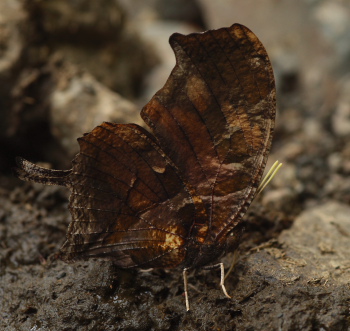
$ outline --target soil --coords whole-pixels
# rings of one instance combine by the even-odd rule
[[[330,1],[296,4],[291,14],[303,13],[312,19],[305,36],[298,33],[299,42],[292,47],[280,43],[275,47],[271,43],[270,29],[257,31],[247,23],[258,36],[262,34],[275,69],[278,93],[278,109],[277,126],[269,165],[277,159],[285,164],[264,193],[254,201],[243,220],[245,229],[238,255],[228,254],[223,260],[227,270],[234,261],[234,268],[224,282],[232,300],[224,296],[219,286],[220,270],[196,270],[189,275],[189,294],[191,310],[186,313],[183,292],[182,270],[119,270],[109,261],[93,260],[68,264],[57,259],[57,253],[64,240],[70,219],[67,189],[20,182],[11,173],[17,155],[63,169],[69,167],[71,156],[78,147],[74,140],[85,131],[93,128],[97,114],[107,108],[106,121],[126,116],[126,122],[136,120],[135,107],[154,86],[163,86],[152,73],[162,67],[160,49],[149,41],[152,35],[150,24],[164,25],[164,32],[174,25],[174,16],[179,27],[196,30],[212,26],[213,9],[204,0],[196,3],[193,14],[178,12],[161,17],[166,1],[146,1],[136,7],[109,4],[110,19],[108,25],[98,24],[104,17],[104,12],[98,11],[91,0],[81,0],[70,6],[59,6],[60,1],[51,1],[50,7],[39,1],[13,1],[0,3],[0,37],[0,121],[0,330],[315,330],[350,330],[350,77],[348,38],[350,31],[350,5]],[[84,108],[88,109],[81,133],[74,137],[67,107],[73,112],[78,103],[84,92]],[[289,15],[272,1],[260,2],[272,10]],[[99,40],[91,54],[91,40]],[[92,60],[94,56],[102,61],[101,67]],[[232,1],[221,2],[233,10]],[[311,30],[313,38],[309,44],[307,37]],[[60,16],[60,25],[51,23]],[[74,123],[74,132],[79,132],[79,125]],[[235,10],[248,10],[236,4]],[[295,60],[293,48],[301,60]],[[174,1],[169,1],[169,8],[173,8]]]

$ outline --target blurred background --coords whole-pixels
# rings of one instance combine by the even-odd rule
[[[257,236],[246,250],[273,238],[280,241],[279,233],[291,227],[283,242],[289,242],[290,247],[315,245],[312,255],[302,252],[317,264],[331,263],[321,267],[328,272],[327,281],[337,279],[341,285],[349,284],[349,239],[338,250],[334,248],[341,238],[350,236],[350,104],[350,2],[346,0],[214,0],[46,0],[0,0],[0,205],[0,276],[4,276],[2,284],[19,284],[30,271],[19,266],[29,266],[36,278],[40,273],[35,267],[58,249],[63,240],[69,218],[66,206],[67,193],[63,190],[24,183],[13,177],[11,169],[15,164],[15,157],[20,156],[56,169],[68,169],[79,148],[76,139],[104,121],[143,124],[139,116],[140,111],[157,90],[162,87],[175,63],[174,55],[167,41],[173,32],[188,33],[218,28],[240,23],[251,29],[263,43],[271,59],[277,84],[278,109],[275,135],[268,167],[277,159],[284,164],[280,172],[269,186],[260,201],[263,211],[255,210],[248,216],[268,225],[266,229],[256,228]],[[16,323],[36,314],[38,310],[27,310],[18,299],[24,292],[11,290],[9,296],[21,310],[23,316],[16,319],[7,311],[2,320],[11,319]],[[343,329],[330,317],[322,322],[333,330]],[[328,225],[341,219],[341,229],[333,235]],[[315,223],[315,228],[305,226],[305,220]],[[24,303],[31,308],[29,293]],[[342,271],[337,277],[333,273],[336,267]],[[310,238],[310,233],[318,232],[318,236]],[[327,242],[321,247],[319,243],[326,238]],[[345,290],[345,303],[350,296]],[[328,215],[322,222],[319,215]],[[331,316],[331,307],[324,315]],[[305,228],[310,232],[302,238]],[[47,310],[42,315],[52,316]],[[41,302],[47,302],[43,293]],[[239,316],[236,311],[229,316]],[[182,292],[174,289],[174,295]]]
[[[174,65],[174,55],[168,43],[169,36],[174,32],[187,33],[228,26],[236,22],[246,25],[262,40],[272,61],[277,82],[278,100],[277,128],[271,159],[279,158],[285,163],[284,174],[280,178],[283,186],[292,186],[305,195],[330,194],[345,202],[350,202],[349,156],[350,114],[350,4],[345,0],[300,0],[294,1],[272,0],[253,1],[215,0],[104,0],[97,2],[86,0],[65,1],[55,0],[46,1],[4,0],[0,5],[0,172],[8,177],[16,155],[35,161],[47,162],[58,168],[69,168],[71,159],[78,151],[77,138],[103,121],[142,123],[138,113],[156,91],[162,87]],[[305,184],[305,177],[314,179]]]

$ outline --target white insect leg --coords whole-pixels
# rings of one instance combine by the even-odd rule
[[[184,287],[185,300],[186,306],[186,310],[189,311],[190,309],[188,295],[188,287],[187,274],[187,270],[189,269],[185,268],[183,271]]]
[[[229,296],[227,292],[224,284],[225,276],[224,265],[223,263],[219,263],[221,272],[221,275],[220,280],[221,278],[220,284],[222,288],[223,293],[224,293],[227,298],[231,298],[231,296]]]
[[[229,296],[226,290],[224,283],[225,277],[224,265],[223,263],[219,263],[211,266],[206,266],[202,268],[208,270],[220,267],[221,273],[220,281],[220,285],[224,294],[227,298],[231,298],[231,296]]]

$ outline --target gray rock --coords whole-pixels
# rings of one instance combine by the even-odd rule
[[[66,59],[87,70],[108,87],[129,98],[136,97],[140,88],[144,74],[155,64],[153,53],[140,39],[137,34],[126,27],[127,18],[125,12],[117,1],[104,0],[97,3],[89,0],[82,0],[65,2],[54,0],[52,1],[38,1],[28,2],[27,9],[31,18],[40,28],[39,35],[45,40],[46,46],[51,52],[60,52]]]
[[[280,211],[291,215],[296,213],[300,211],[300,205],[297,200],[297,193],[293,189],[289,187],[279,189],[271,190],[267,190],[264,194],[262,200],[262,204],[268,208]]]
[[[244,304],[241,314],[242,322],[247,321],[243,330],[312,330],[314,325],[322,325],[322,330],[348,330],[349,324],[346,319],[349,314],[347,303],[350,297],[349,281],[350,277],[350,260],[349,256],[350,246],[350,206],[335,202],[329,202],[323,205],[304,211],[294,222],[291,228],[283,231],[277,239],[266,242],[252,250],[248,257],[243,258],[244,262],[239,262],[236,267],[239,278],[235,291],[235,298]],[[257,311],[253,310],[256,304],[261,308]]]
[[[283,244],[283,249],[286,253],[285,258],[281,260],[283,267],[300,276],[307,282],[314,282],[317,280],[323,283],[335,284],[340,285],[349,283],[350,275],[350,206],[336,202],[328,202],[326,204],[304,211],[294,222],[291,228],[282,232],[278,240]]]
[[[20,26],[22,25],[26,18],[25,13],[20,2],[16,0],[12,1],[1,1],[0,4],[0,70],[0,78],[1,78],[10,74],[10,72],[18,62],[26,43],[22,35]]]
[[[332,127],[334,131],[337,135],[341,137],[345,137],[350,136],[350,79],[347,79],[342,82],[340,89],[340,93],[335,111],[332,115]]]
[[[11,124],[10,117],[12,116],[10,107],[9,106],[9,95],[11,92],[11,84],[13,80],[13,74],[18,72],[16,67],[21,66],[21,57],[27,45],[27,39],[23,33],[22,29],[26,21],[26,14],[21,3],[16,0],[12,1],[0,1],[0,87],[0,137],[7,136],[7,133]]]
[[[324,39],[325,44],[332,50],[333,56],[333,66],[339,69],[343,72],[345,68],[350,69],[350,62],[349,58],[350,52],[349,36],[350,30],[350,22],[349,18],[350,14],[350,9],[349,2],[337,2],[330,0],[325,1],[321,1],[315,9],[314,16]]]
[[[175,65],[175,58],[174,53],[169,44],[169,38],[174,32],[185,34],[195,32],[193,27],[185,23],[177,21],[168,21],[154,20],[143,24],[142,28],[139,33],[144,42],[151,46],[159,58],[159,63],[149,72],[145,78],[143,92],[138,102],[141,107],[148,102],[153,96],[165,83]]]
[[[192,24],[203,27],[203,20],[201,8],[196,0],[135,0],[131,1],[127,0],[118,0],[126,11],[129,17],[138,25],[137,29],[142,30],[142,21],[153,21],[155,20],[168,21],[187,22],[188,24]]]
[[[90,132],[94,127],[105,121],[120,123],[130,123],[143,124],[139,115],[139,109],[129,101],[123,98],[100,83],[89,73],[79,69],[72,64],[65,63],[58,69],[53,71],[55,84],[49,97],[51,127],[51,131],[72,158],[78,150],[78,146],[76,139],[86,132]]]

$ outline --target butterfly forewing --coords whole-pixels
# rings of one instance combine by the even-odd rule
[[[177,63],[166,84],[145,107],[141,114],[143,118],[150,127],[162,148],[179,170],[179,174],[185,183],[195,188],[195,193],[204,203],[208,217],[207,221],[208,231],[207,242],[218,240],[218,236],[224,240],[229,231],[233,228],[253,198],[264,169],[271,142],[275,113],[275,88],[272,70],[266,51],[258,39],[249,29],[237,24],[231,27],[185,36],[176,34],[171,37],[170,43],[175,52]]]

